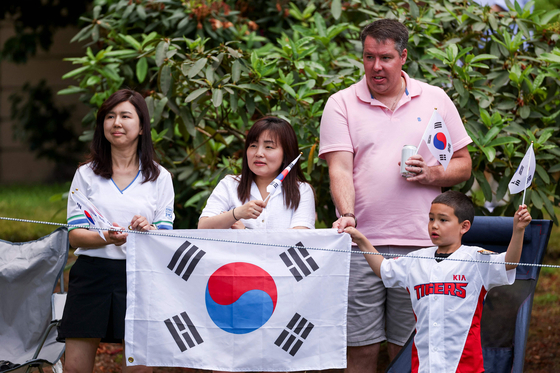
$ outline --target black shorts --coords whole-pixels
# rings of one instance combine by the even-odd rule
[[[101,338],[101,342],[116,343],[121,343],[124,338],[124,324],[126,308],[126,261],[101,258],[80,255],[72,267],[69,276],[68,294],[61,323],[58,329],[58,342],[64,342],[65,338]]]

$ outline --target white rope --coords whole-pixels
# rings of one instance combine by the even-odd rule
[[[243,241],[204,237],[190,236],[169,233],[164,230],[152,231],[119,230],[120,232],[136,234],[151,235],[184,239],[208,241],[263,246],[290,248],[295,247],[292,245],[254,242],[248,241]],[[555,268],[560,268],[560,265],[528,263],[502,262],[465,259],[448,257],[444,259],[450,261],[489,264],[501,264],[506,265],[538,267]],[[62,226],[70,228],[81,228],[105,231],[112,230],[105,228],[91,227],[88,225],[76,225],[23,219],[3,217],[0,217],[0,220],[4,220],[20,222],[42,224],[58,226]],[[358,251],[356,250],[351,250],[350,253],[355,254],[380,255],[387,257],[396,257],[416,259],[423,259],[434,260],[434,257],[418,256],[405,256],[398,254]],[[347,250],[312,247],[305,246],[305,250],[312,250],[333,252],[348,253]]]

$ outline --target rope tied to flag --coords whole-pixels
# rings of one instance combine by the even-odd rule
[[[149,231],[145,232],[141,231],[123,230],[119,232],[136,234],[160,236],[192,240],[211,241],[237,244],[289,248],[294,247],[292,245],[254,242],[205,237],[200,237],[181,235],[166,232],[165,230]],[[107,228],[91,227],[88,225],[76,225],[16,218],[0,217],[0,220],[49,225],[71,228],[77,228],[92,229],[100,231],[108,231],[113,229]],[[445,259],[451,261],[487,264],[497,264],[523,266],[547,268],[560,268],[560,265],[529,263],[523,263],[487,261],[456,258],[450,257]],[[351,255],[352,254],[380,255],[387,257],[434,260],[434,257],[424,256],[417,256],[411,257],[398,254],[371,252],[367,252],[355,250],[350,250]],[[305,249],[332,252],[349,253],[345,250],[324,248],[318,247],[310,247],[306,246]]]

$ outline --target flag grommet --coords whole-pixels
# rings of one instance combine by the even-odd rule
[[[128,362],[133,363],[134,362],[134,358],[133,357],[129,357],[128,360]]]

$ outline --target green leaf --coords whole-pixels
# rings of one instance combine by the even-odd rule
[[[233,94],[230,95],[230,105],[231,109],[233,112],[237,112],[238,106],[238,95],[237,90],[234,90]]]
[[[527,119],[529,116],[531,112],[530,107],[526,105],[525,105],[521,107],[520,108],[518,113],[522,119]]]
[[[70,86],[70,87],[61,90],[57,92],[57,95],[66,95],[71,94],[82,93],[86,91],[85,89],[78,87],[74,86]]]
[[[159,122],[161,120],[162,114],[166,104],[167,104],[168,99],[169,98],[165,97],[162,99],[156,104],[154,112],[153,121],[151,124],[152,127],[156,126]]]
[[[140,19],[145,20],[147,17],[147,13],[146,15],[145,8],[143,6],[139,5],[136,7],[136,11]]]
[[[496,151],[495,148],[491,147],[481,147],[480,149],[486,156],[486,157],[490,163],[494,161],[496,155]]]
[[[551,173],[559,172],[560,170],[560,163],[557,163],[557,164],[549,168],[548,172]],[[60,92],[59,93],[60,95]]]
[[[294,89],[286,84],[282,84],[281,87],[293,97],[296,98],[296,93]]]
[[[220,89],[214,89],[213,87],[212,92],[212,102],[214,106],[214,107],[218,107],[222,104],[223,96],[223,91]]]
[[[232,79],[233,83],[237,83],[239,81],[241,73],[241,64],[239,60],[237,60],[233,63],[232,70]]]
[[[196,134],[196,130],[193,122],[191,113],[190,112],[187,107],[183,106],[180,109],[180,117],[185,126],[188,133],[189,134],[194,137]]]
[[[410,13],[413,18],[418,18],[420,14],[419,9],[417,5],[414,0],[408,0],[408,2],[410,9]]]
[[[138,62],[136,66],[136,75],[140,83],[143,83],[146,77],[148,69],[148,65],[147,58],[143,57],[138,60]]]
[[[501,201],[504,197],[508,189],[508,186],[510,181],[510,177],[509,173],[503,175],[499,182],[499,184],[496,193],[496,199],[497,201]]]
[[[185,100],[186,103],[190,102],[196,99],[201,95],[208,91],[210,89],[208,88],[200,88],[190,93]]]
[[[465,94],[465,91],[463,83],[458,79],[453,79],[453,85],[459,95],[462,96]]]
[[[159,42],[156,48],[156,53],[155,58],[156,64],[159,68],[164,63],[169,45],[166,41],[162,41],[160,42]]]
[[[95,24],[93,27],[91,36],[93,41],[96,42],[99,40],[99,28],[100,28],[99,24]]]
[[[481,119],[485,126],[489,128],[492,126],[492,121],[490,116],[487,110],[480,108],[479,110]],[[455,84],[455,79],[454,82]]]
[[[207,63],[207,58],[203,58],[199,60],[189,69],[187,77],[192,78],[198,74],[204,67]]]
[[[498,57],[494,55],[490,54],[481,54],[476,56],[471,60],[471,64],[472,63],[484,60],[493,59],[498,59]]]
[[[540,24],[543,25],[544,25],[550,22],[550,20],[560,14],[560,9],[556,9],[552,10],[548,10],[540,19]]]
[[[340,17],[342,12],[341,1],[342,0],[333,0],[331,4],[331,12],[335,20],[338,20]]]
[[[488,142],[487,146],[496,146],[508,144],[513,143],[520,143],[521,141],[520,139],[513,137],[509,136],[505,136],[503,137],[499,137],[493,140],[489,143]]]
[[[531,195],[531,201],[533,202],[535,209],[536,207],[539,211],[540,210],[543,208],[543,202],[538,192],[536,194],[534,190],[533,193]]]
[[[79,68],[71,71],[68,73],[62,76],[62,79],[65,79],[73,77],[80,74],[81,73],[90,69],[92,67],[88,66],[83,66]]]
[[[483,172],[477,170],[473,170],[473,172],[478,183],[482,190],[485,197],[486,201],[492,201],[492,191],[490,186],[488,182],[485,177]]]
[[[263,94],[267,95],[270,93],[268,89],[262,86],[255,84],[242,84],[238,86],[240,88],[252,90],[259,92]]]
[[[548,174],[541,165],[537,164],[536,167],[536,171],[537,173],[541,178],[544,182],[545,184],[549,184],[550,182],[550,178]]]
[[[553,204],[552,203],[546,194],[540,190],[537,190],[537,192],[541,198],[548,213],[551,217],[555,217],[555,213]]]
[[[172,84],[172,77],[170,65],[166,64],[162,67],[160,75],[160,83],[162,92],[166,97]]]

